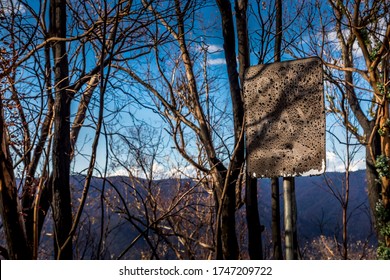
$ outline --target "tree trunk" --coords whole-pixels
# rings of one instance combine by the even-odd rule
[[[382,130],[382,133],[380,137],[381,151],[386,160],[387,168],[388,169],[390,165],[390,128],[388,123],[390,119],[389,106],[389,102],[386,98],[383,103],[383,107],[381,109],[383,113],[380,120],[380,126]],[[381,191],[381,197],[384,209],[390,214],[390,174],[385,174],[387,175],[380,177],[382,186]],[[386,247],[390,248],[390,234],[386,234],[384,237]],[[390,222],[390,215],[388,214],[383,222],[384,225],[388,225]]]
[[[222,248],[223,258],[227,260],[233,260],[238,259],[239,255],[239,250],[236,233],[235,223],[236,199],[235,184],[229,184],[227,188],[226,194],[224,199],[222,203],[221,216],[221,234]]]
[[[280,199],[279,182],[278,178],[271,178],[271,184],[272,194],[271,198],[272,218],[272,231],[273,253],[273,259],[278,260],[282,260],[283,258],[282,247],[281,235],[280,214]]]
[[[235,226],[235,212],[236,202],[235,183],[233,189],[231,183],[227,182],[228,178],[226,178],[227,171],[221,162],[214,162],[215,167],[212,171],[213,182],[217,197],[217,209],[220,208],[220,212],[217,216],[219,230],[217,230],[217,247],[216,258],[229,260],[238,259],[239,253],[238,245]],[[225,183],[226,185],[226,189],[224,194]]]
[[[246,182],[245,186],[246,190],[246,218],[248,222],[248,245],[249,255],[251,259],[257,259],[255,260],[263,259],[262,248],[262,233],[260,219],[258,210],[257,191],[257,178],[253,178],[247,172],[246,177]],[[240,92],[241,92],[243,87],[245,70],[250,66],[249,38],[248,33],[247,12],[248,0],[235,0],[236,24],[237,29],[238,47],[239,72],[240,88]],[[240,162],[237,162],[237,168],[240,168]],[[244,160],[241,156],[238,161],[242,161]]]
[[[271,192],[272,222],[272,233],[273,249],[274,259],[279,260],[283,259],[282,246],[281,236],[280,217],[279,182],[278,178],[271,178]],[[280,0],[275,1],[276,19],[276,25],[275,27],[276,31],[274,53],[274,62],[281,62],[281,54],[282,32],[282,1]]]
[[[374,224],[376,225],[376,216],[374,211],[379,200],[379,196],[381,188],[380,184],[377,182],[379,177],[375,167],[375,163],[371,155],[371,148],[375,158],[380,155],[380,151],[379,137],[375,136],[371,145],[372,147],[366,144],[366,182],[368,194],[369,203],[371,211],[373,211],[371,214],[374,220]]]
[[[257,188],[257,178],[250,178],[247,173],[246,196],[245,198],[246,202],[246,216],[248,231],[248,247],[249,255],[251,260],[263,260],[262,245],[262,229],[261,225],[258,211]]]
[[[8,255],[10,259],[31,259],[32,255],[32,252],[28,246],[21,209],[18,203],[18,196],[14,174],[12,161],[9,150],[5,123],[4,122],[2,106],[2,99],[0,94],[0,139],[1,143],[0,160],[0,209],[3,225],[6,240],[8,249]]]
[[[53,199],[52,203],[55,232],[54,245],[56,259],[72,259],[73,255],[72,248],[72,242],[69,242],[64,248],[60,249],[67,238],[71,229],[72,223],[72,215],[70,189],[69,183],[70,169],[70,96],[67,90],[69,83],[69,75],[67,51],[65,41],[59,41],[53,43],[52,47],[54,62],[55,92],[53,149],[52,157],[53,169],[52,191]],[[62,38],[66,38],[66,0],[50,0],[50,7],[51,36]]]
[[[233,108],[234,132],[235,146],[237,151],[232,164],[231,174],[227,174],[228,185],[228,189],[226,193],[226,207],[225,212],[232,216],[223,219],[222,224],[225,222],[228,223],[227,234],[231,235],[229,239],[232,242],[228,244],[229,248],[222,248],[225,258],[230,259],[237,259],[239,255],[237,239],[235,231],[235,189],[237,181],[240,175],[240,171],[244,161],[244,141],[243,137],[240,137],[244,123],[244,111],[243,100],[241,94],[241,90],[239,82],[239,75],[237,71],[236,52],[236,47],[233,16],[230,1],[226,0],[217,0],[217,2],[221,16],[222,22],[222,29],[224,41],[224,46],[225,58],[227,65],[227,69],[231,96]],[[241,28],[242,24],[239,31],[238,29],[239,38],[244,38],[246,30]],[[242,48],[243,52],[246,48]],[[246,60],[250,57],[246,56]],[[224,230],[222,228],[222,235]]]
[[[295,188],[295,179],[293,176],[292,185],[291,200],[292,208],[293,236],[293,258],[294,260],[298,260],[299,258],[299,251],[297,223],[298,214],[297,209],[296,195]]]

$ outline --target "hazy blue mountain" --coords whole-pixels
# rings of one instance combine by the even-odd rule
[[[131,180],[125,177],[110,177],[108,182],[97,178],[93,178],[78,233],[76,258],[96,258],[95,254],[100,240],[102,213],[105,220],[105,228],[103,229],[107,236],[101,245],[103,258],[115,258],[124,251],[137,236],[142,232],[144,216],[131,210],[131,215],[135,214],[133,222],[139,220],[136,224],[129,223],[124,213],[123,200],[132,208],[135,204],[134,195],[147,196],[145,189],[139,186],[148,184],[144,179]],[[310,177],[296,177],[296,196],[298,212],[298,231],[300,244],[304,244],[321,235],[341,240],[342,219],[340,203],[332,193],[330,187],[336,192],[342,193],[345,185],[345,173],[330,172],[325,175]],[[375,244],[376,240],[370,218],[365,181],[365,171],[352,172],[350,176],[350,193],[348,230],[351,242],[358,240],[369,240],[370,244]],[[258,179],[259,209],[261,222],[266,228],[265,233],[269,237],[265,242],[270,240],[269,236],[271,229],[271,191],[269,179]],[[155,186],[153,189],[159,196],[167,198],[177,190],[178,182],[180,186],[188,187],[195,184],[189,180],[166,179],[153,182]],[[41,252],[48,252],[43,258],[51,258],[53,229],[49,218],[42,235]],[[82,175],[74,175],[71,179],[73,191],[76,195],[73,200],[74,212],[77,208],[85,179]],[[125,254],[125,258],[132,259],[140,259],[142,249],[149,249],[144,239],[140,238],[132,248]],[[280,201],[283,208],[282,182],[280,179]],[[105,205],[102,212],[101,204],[103,200]],[[238,219],[242,219],[244,215],[237,215]],[[204,192],[199,193],[196,195],[208,195]],[[100,195],[104,187],[104,196]],[[241,213],[246,207],[241,207]]]
[[[342,223],[342,208],[340,202],[332,192],[331,187],[335,193],[342,194],[345,187],[345,173],[330,172],[325,175],[309,177],[298,177],[295,179],[298,214],[298,231],[301,241],[305,239],[310,240],[315,237],[320,235],[341,237]],[[365,178],[365,170],[355,171],[350,173],[350,190],[348,210],[348,229],[351,240],[364,240],[368,238],[371,242],[375,242],[368,201]],[[271,188],[269,179],[259,179],[259,201],[260,214],[262,221],[266,228],[270,228],[271,222]],[[282,182],[280,179],[281,206],[283,201],[282,192]]]

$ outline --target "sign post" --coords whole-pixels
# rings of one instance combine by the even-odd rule
[[[254,177],[261,178],[283,177],[285,230],[286,240],[286,259],[296,258],[295,248],[296,220],[294,182],[294,176],[317,175],[322,174],[325,169],[325,111],[323,91],[323,83],[322,64],[319,58],[311,58],[260,65],[249,67],[245,73],[244,84],[244,102],[246,113],[246,134],[247,166],[249,174]]]
[[[286,259],[289,260],[295,259],[294,256],[294,251],[297,247],[297,244],[294,243],[294,233],[296,230],[296,225],[294,217],[296,213],[293,206],[293,200],[295,200],[295,197],[293,197],[294,191],[293,192],[294,184],[294,177],[284,177],[283,180],[284,205],[284,214],[285,236],[285,243]]]

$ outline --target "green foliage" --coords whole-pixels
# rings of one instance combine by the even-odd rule
[[[377,250],[377,258],[380,260],[390,260],[390,248],[386,247],[381,241],[380,243]]]
[[[377,83],[377,86],[379,91],[381,95],[386,95],[386,98],[389,99],[390,99],[390,90],[387,89],[385,92],[385,87],[383,83]]]
[[[382,45],[380,42],[378,42],[375,47],[374,47],[369,55],[369,57],[371,61],[375,60],[377,56]]]
[[[376,208],[377,224],[379,232],[382,236],[386,237],[390,236],[390,210],[385,208],[382,201],[380,201],[376,204]],[[385,245],[384,243],[380,243],[377,250],[377,258],[379,259],[386,260],[390,260],[390,248]]]
[[[359,29],[359,31],[358,31],[360,36],[361,36],[363,40],[365,45],[367,46],[371,44],[370,38],[369,37],[369,33],[367,29],[368,28],[362,27],[364,28]]]
[[[381,94],[385,93],[384,92],[384,84],[382,83],[377,83],[377,86]]]
[[[390,119],[387,119],[381,128],[378,129],[378,134],[381,136],[386,136],[386,130],[387,132],[390,128]]]
[[[390,236],[390,210],[385,208],[382,201],[380,200],[376,205],[376,212],[378,223],[380,234],[381,234],[385,236]]]
[[[376,160],[375,166],[378,173],[379,177],[385,177],[390,178],[389,159],[389,158],[384,155],[379,155]]]

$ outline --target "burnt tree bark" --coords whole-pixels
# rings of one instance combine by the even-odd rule
[[[18,196],[14,174],[12,161],[9,150],[7,133],[3,115],[2,98],[0,94],[0,139],[1,143],[0,160],[0,209],[8,250],[7,254],[10,259],[31,259],[32,253],[29,246],[28,246],[21,209],[18,203]]]
[[[72,242],[70,242],[61,250],[59,250],[67,239],[72,225],[72,215],[70,189],[69,181],[70,171],[70,105],[71,97],[68,90],[69,84],[69,78],[68,59],[66,47],[66,42],[63,40],[58,40],[52,44],[52,48],[54,63],[54,85],[55,91],[54,114],[54,127],[53,146],[52,161],[53,165],[52,186],[52,204],[55,232],[54,245],[56,259],[73,259]],[[60,39],[66,38],[66,0],[50,0],[50,33],[52,37],[56,37]]]
[[[224,42],[223,46],[225,54],[231,96],[233,107],[234,131],[235,146],[237,150],[236,156],[233,159],[232,170],[232,174],[228,174],[228,190],[226,194],[228,203],[226,215],[222,215],[221,227],[223,233],[223,228],[227,227],[230,233],[229,236],[222,236],[222,239],[227,239],[221,244],[225,244],[222,249],[227,259],[238,259],[238,247],[235,229],[234,212],[235,214],[235,187],[240,174],[241,167],[244,163],[245,150],[244,145],[244,139],[240,137],[244,124],[244,109],[242,95],[239,80],[239,73],[237,72],[236,51],[236,45],[233,16],[230,1],[224,0],[217,0],[222,22],[222,30]],[[249,53],[247,43],[248,41],[246,17],[246,11],[247,1],[236,1],[236,7],[237,33],[239,40],[239,48],[240,72],[243,76],[244,69],[249,65]]]
[[[279,198],[280,194],[279,189],[279,183],[278,178],[271,178],[271,196],[272,218],[272,230],[273,252],[273,258],[278,260],[283,259],[282,246],[281,234],[280,217],[280,202]],[[274,61],[277,62],[281,62],[281,54],[282,32],[282,1],[280,0],[275,1],[276,17],[276,34],[275,38]]]
[[[272,219],[272,231],[273,253],[273,259],[280,260],[284,259],[283,258],[282,245],[281,235],[280,214],[280,196],[279,183],[278,178],[271,178],[271,197]]]
[[[250,178],[249,174],[247,174],[248,177],[246,185],[246,216],[248,231],[248,250],[249,256],[251,260],[259,260],[263,259],[262,240],[262,234],[263,228],[260,223],[260,219],[258,210],[257,191],[257,178]]]
[[[260,222],[260,218],[258,210],[257,189],[257,179],[252,177],[247,172],[246,179],[245,192],[246,216],[248,231],[248,250],[250,258],[258,260],[263,259],[262,246],[262,227]],[[243,87],[245,70],[250,66],[249,38],[248,33],[248,25],[247,14],[248,0],[236,0],[235,3],[236,27],[237,28],[238,50],[239,72],[240,87],[242,92]]]

